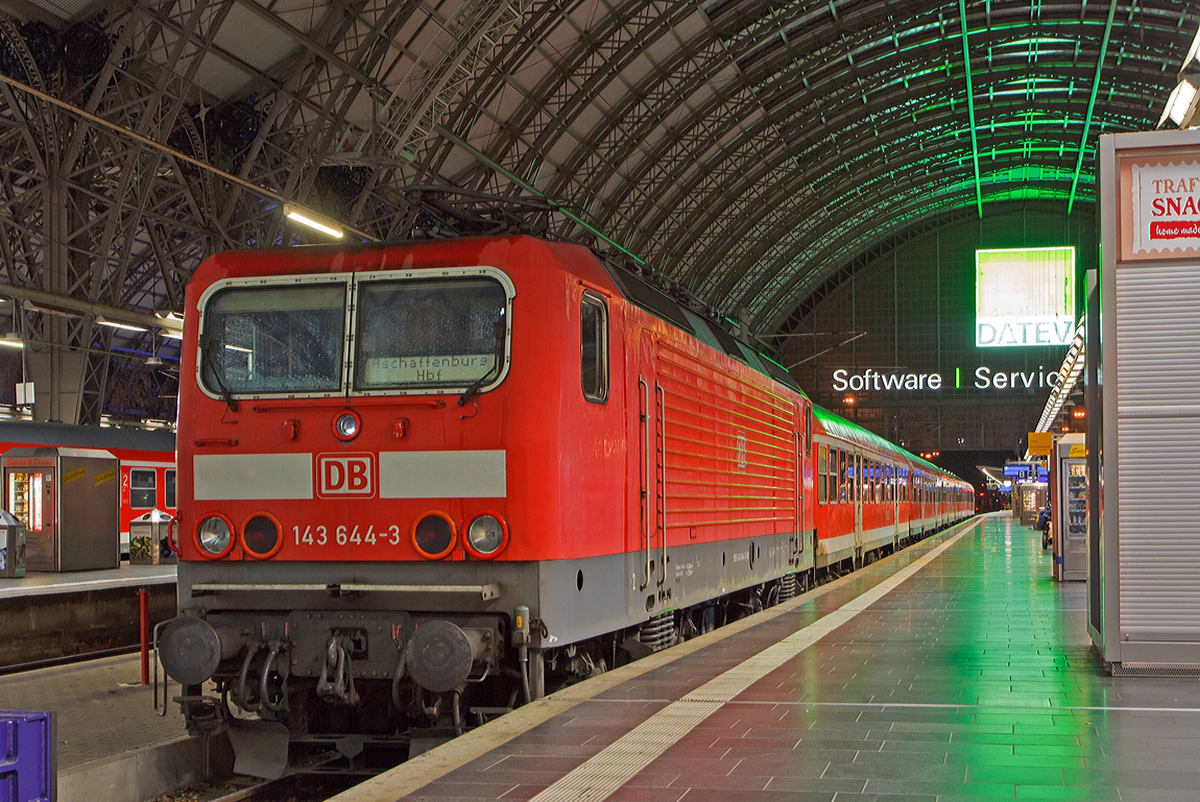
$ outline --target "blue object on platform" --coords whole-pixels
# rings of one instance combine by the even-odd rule
[[[20,802],[55,802],[57,795],[57,776],[54,751],[55,740],[53,712],[22,712],[0,711],[0,800]]]

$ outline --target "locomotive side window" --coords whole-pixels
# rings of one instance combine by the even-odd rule
[[[480,389],[500,378],[505,358],[508,324],[506,313],[508,298],[503,285],[491,278],[474,276],[431,279],[394,279],[363,282],[359,285],[354,380],[355,390]]]
[[[820,504],[827,504],[827,446],[822,443],[819,447],[819,456],[817,476],[818,476],[818,499]]]
[[[130,469],[130,506],[134,509],[153,509],[156,501],[156,471],[152,469],[135,469]]]
[[[176,471],[172,469],[165,470],[164,481],[164,505],[169,509],[173,509],[177,507],[176,498]]]
[[[233,287],[215,292],[205,305],[202,323],[200,380],[211,394],[228,397],[234,394],[336,392],[342,388],[343,345],[345,330],[346,284],[341,283],[277,286]]]
[[[602,299],[590,293],[584,293],[581,300],[581,381],[584,398],[595,403],[604,403],[607,397],[609,380],[607,309]]]

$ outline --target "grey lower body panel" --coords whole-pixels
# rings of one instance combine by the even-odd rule
[[[244,628],[247,614],[272,612],[285,615],[300,612],[345,615],[354,612],[370,613],[376,627],[389,612],[417,619],[436,617],[448,619],[511,615],[516,606],[529,607],[533,648],[554,648],[635,626],[662,612],[699,604],[813,566],[811,548],[795,551],[791,534],[668,547],[664,567],[661,549],[652,549],[649,576],[645,551],[579,559],[535,562],[441,561],[422,563],[332,563],[182,562],[178,569],[179,612],[209,619],[216,626],[226,617]]]

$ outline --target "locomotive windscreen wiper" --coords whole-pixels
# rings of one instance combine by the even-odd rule
[[[224,381],[224,372],[216,358],[218,345],[213,337],[206,333],[202,336],[201,342],[204,367],[206,372],[214,381],[230,411],[238,412],[238,405]]]
[[[457,405],[461,407],[487,382],[492,375],[494,370],[498,373],[502,359],[506,328],[503,318],[496,320],[494,326],[495,340],[494,361],[493,366],[466,389],[459,398]]]

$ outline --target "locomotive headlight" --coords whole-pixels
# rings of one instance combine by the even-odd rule
[[[345,441],[349,441],[358,436],[361,428],[361,420],[357,413],[348,410],[338,414],[333,423],[333,430],[336,437],[340,440]]]
[[[224,556],[231,548],[233,540],[233,531],[229,521],[222,516],[212,515],[203,519],[197,527],[197,541],[201,549],[206,555],[214,557]]]
[[[506,546],[508,538],[508,530],[503,520],[497,516],[487,513],[476,516],[466,527],[466,545],[469,552],[474,556],[481,559],[489,559],[496,556]]]

